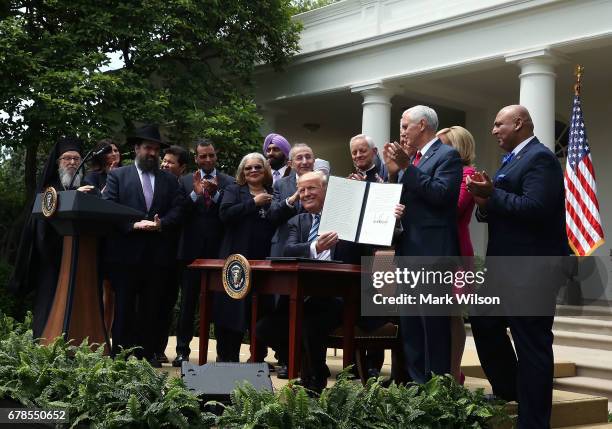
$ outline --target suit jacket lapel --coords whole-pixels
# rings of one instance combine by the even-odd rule
[[[537,138],[533,138],[527,145],[521,149],[517,155],[510,160],[510,161],[500,168],[496,174],[496,178],[500,173],[506,175],[518,165],[519,165],[522,159],[529,151],[536,144],[541,144]]]
[[[138,189],[137,193],[136,193],[143,212],[147,213],[146,204],[146,203],[142,186],[142,183],[140,179],[140,175],[135,165],[132,165],[131,170],[132,179],[136,184],[136,188]]]
[[[436,152],[442,143],[439,139],[437,139],[422,157],[417,167],[422,170],[425,163],[426,164],[430,159],[434,157]]]
[[[183,179],[182,178],[183,181],[186,193],[189,194],[194,190],[193,187],[193,181],[194,173],[192,173],[185,177],[189,178],[187,180]]]
[[[299,217],[301,224],[301,233],[302,237],[301,237],[303,242],[308,242],[308,238],[312,224],[312,217],[309,213],[305,213],[299,216]]]
[[[153,198],[150,211],[154,214],[158,211],[157,209],[157,205],[161,199],[161,195],[164,195],[165,191],[165,183],[161,176],[162,176],[161,170],[157,170],[155,173],[155,181]]]

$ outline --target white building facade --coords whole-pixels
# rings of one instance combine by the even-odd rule
[[[493,173],[498,167],[501,153],[490,133],[495,114],[504,105],[521,103],[530,110],[535,126],[535,133],[542,142],[557,153],[564,167],[563,137],[571,112],[575,65],[584,65],[582,96],[583,109],[596,175],[602,220],[608,241],[596,251],[598,281],[608,285],[604,294],[612,300],[612,238],[608,238],[612,227],[612,137],[606,127],[612,120],[612,0],[346,0],[296,16],[303,25],[300,52],[283,73],[276,73],[265,66],[258,68],[256,101],[265,119],[264,133],[272,131],[282,134],[292,142],[306,142],[312,146],[316,156],[331,161],[333,175],[347,176],[352,166],[348,146],[350,137],[361,132],[371,135],[379,147],[399,137],[399,122],[402,111],[415,104],[425,104],[437,109],[441,126],[462,125],[471,131],[477,142],[477,167]],[[474,220],[470,226],[476,254],[485,254],[486,228]],[[583,284],[585,298],[602,299],[601,290]]]

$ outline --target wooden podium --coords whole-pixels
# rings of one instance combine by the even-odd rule
[[[52,214],[44,214],[42,203],[46,199],[47,206],[51,205],[51,196],[45,192],[37,195],[32,214],[48,221],[63,238],[63,247],[60,270],[55,294],[51,310],[43,331],[41,340],[42,344],[50,344],[57,336],[64,335],[67,340],[74,340],[75,344],[80,344],[87,336],[90,343],[106,343],[107,353],[109,349],[108,337],[103,320],[103,310],[99,286],[98,265],[98,237],[111,233],[115,224],[144,218],[144,213],[86,193],[75,191],[63,191],[57,193]]]
[[[343,338],[343,363],[345,367],[353,363],[354,349],[354,327],[356,323],[360,298],[360,279],[361,269],[359,265],[312,262],[274,262],[265,260],[251,260],[252,308],[250,333],[251,343],[251,350],[257,350],[257,339],[255,333],[255,326],[258,319],[258,295],[272,295],[276,294],[289,296],[289,352],[288,373],[289,379],[298,377],[302,345],[301,338],[304,296],[325,296],[342,297],[344,301],[343,330],[346,335]],[[207,363],[209,331],[212,303],[211,292],[225,293],[222,282],[222,271],[225,260],[219,259],[213,260],[205,259],[197,259],[189,267],[201,270],[199,345],[199,365]]]

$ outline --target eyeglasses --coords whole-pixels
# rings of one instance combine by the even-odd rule
[[[65,157],[61,157],[58,159],[68,162],[73,162],[77,163],[81,161],[81,157],[77,157],[63,156]]]
[[[244,167],[244,171],[249,171],[253,170],[258,171],[263,169],[263,166],[261,165],[254,165],[250,166],[246,166]]]

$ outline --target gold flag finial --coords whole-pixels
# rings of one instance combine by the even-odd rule
[[[580,65],[577,65],[575,71],[576,81],[574,87],[575,94],[576,96],[580,95],[582,80],[582,76],[584,72],[584,67]]]

